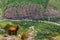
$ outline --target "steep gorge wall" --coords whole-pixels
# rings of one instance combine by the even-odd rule
[[[0,5],[1,5],[0,8],[2,9],[3,13],[2,14],[4,15],[1,15],[5,18],[10,19],[40,19],[41,18],[45,8],[46,8],[46,7],[48,3],[48,1],[46,0],[23,0],[25,1],[21,0],[1,0]]]
[[[38,4],[26,2],[27,3],[22,3],[22,5],[16,7],[16,5],[13,7],[8,7],[5,12],[6,13],[5,16],[6,18],[13,19],[39,19],[40,15],[41,10],[40,12],[41,8],[42,9],[40,5],[41,4]]]
[[[19,0],[14,0],[16,1],[12,0],[5,0],[7,1],[2,0],[1,4],[0,5],[1,5],[0,8],[4,10],[1,10],[4,12],[2,13],[4,18],[9,19],[37,19],[35,20],[39,19],[44,18],[50,19],[48,18],[54,18],[52,17],[56,18],[54,17],[60,17],[59,12],[60,14],[59,10],[59,6],[58,8],[59,4],[58,6],[56,5],[60,3],[58,2],[60,1],[52,0],[54,1],[50,0],[33,0],[35,1],[31,0],[30,1],[28,0],[23,0],[25,1]]]

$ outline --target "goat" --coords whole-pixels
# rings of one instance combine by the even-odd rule
[[[7,29],[9,35],[17,35],[17,32],[19,28],[18,24],[17,26],[12,26]]]

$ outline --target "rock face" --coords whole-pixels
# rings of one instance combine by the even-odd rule
[[[39,15],[40,11],[40,5],[38,4],[26,3],[21,5],[22,7],[17,6],[19,7],[17,8],[16,6],[12,7],[7,7],[6,11],[4,12],[6,13],[5,16],[7,19],[39,19],[40,17],[40,13]],[[22,5],[23,5],[24,6],[22,6]]]
[[[8,35],[2,39],[7,40],[21,40],[21,39],[19,35],[18,36],[12,35],[10,36]]]
[[[16,13],[16,8],[15,7],[13,8],[8,8],[6,11],[6,16],[5,14],[6,18],[10,19],[14,19],[16,16],[15,17]]]
[[[0,34],[5,33],[5,30],[0,27]]]
[[[60,12],[58,11],[57,11],[51,7],[49,6],[48,5],[45,12],[44,13],[44,9],[43,5],[38,4],[34,3],[26,2],[27,3],[22,3],[16,6],[15,4],[13,7],[7,7],[6,11],[5,12],[5,18],[8,19],[30,19],[37,20],[41,19],[46,18],[49,20],[51,19],[49,18],[55,18],[56,17],[60,18],[60,14],[59,16]]]
[[[14,36],[7,36],[9,37],[5,37],[4,40],[15,40],[16,37]]]
[[[53,37],[49,40],[57,40],[57,39]]]

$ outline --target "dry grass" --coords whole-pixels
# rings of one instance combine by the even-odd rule
[[[3,40],[4,36],[3,38],[3,35],[0,35],[0,40]]]
[[[60,35],[55,37],[57,38],[55,39],[60,40]]]

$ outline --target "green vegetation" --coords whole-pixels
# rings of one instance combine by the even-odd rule
[[[11,25],[19,25],[20,26],[20,29],[18,30],[18,34],[21,34],[23,32],[27,30],[31,30],[31,29],[29,29],[29,27],[34,26],[34,31],[36,32],[35,40],[44,40],[44,39],[48,40],[48,39],[50,39],[51,37],[56,37],[57,38],[57,37],[60,37],[60,26],[49,23],[44,23],[44,22],[35,22],[35,21],[11,21],[11,20],[2,20],[2,21],[0,21],[0,27],[4,29],[4,28],[7,24],[11,24]],[[0,0],[0,12],[2,16],[5,17],[5,13],[7,8],[8,9],[10,6],[11,8],[16,7],[18,9],[23,7],[25,11],[26,9],[29,9],[29,11],[28,12],[30,12],[30,9],[32,13],[35,13],[35,9],[34,12],[32,12],[32,10],[31,10],[33,7],[30,7],[31,6],[31,4],[33,5],[33,4],[36,6],[36,5],[39,5],[36,7],[38,10],[41,4],[43,8],[42,8],[42,10],[36,13],[39,14],[37,16],[40,15],[39,17],[42,16],[44,12],[46,11],[46,8],[47,8],[47,10],[50,10],[51,11],[49,8],[49,6],[51,9],[55,9],[55,10],[52,10],[53,11],[52,14],[55,13],[55,10],[57,11],[57,10],[60,11],[60,0]],[[60,21],[60,19],[56,18],[57,17],[51,18],[51,20],[49,20],[49,21],[57,22]],[[47,20],[48,21],[48,17],[46,16],[46,18],[42,18],[42,20]],[[0,34],[5,34],[6,33],[0,32]],[[50,13],[47,11],[47,13]],[[54,14],[54,16],[57,16]],[[30,3],[29,5],[28,3]],[[47,8],[48,5],[48,8]],[[25,8],[25,7],[27,7]],[[28,6],[27,6],[28,5]],[[38,7],[38,8],[37,7]],[[18,10],[19,11],[19,10]],[[18,15],[18,14],[17,14]],[[59,15],[59,14],[58,14]],[[51,16],[52,17],[52,16]]]
[[[19,28],[18,34],[20,34],[25,31],[30,29],[29,28],[29,27],[34,26],[35,26],[34,29],[36,32],[36,37],[35,35],[36,39],[37,40],[42,39],[40,40],[47,39],[48,39],[52,37],[56,37],[56,36],[60,35],[60,26],[55,25],[53,24],[41,22],[29,21],[10,21],[12,20],[8,21],[9,20],[5,21],[0,21],[0,27],[4,28],[6,24],[16,25],[19,24],[20,26],[20,30]]]
[[[55,9],[58,10],[60,10],[60,0],[50,0],[49,5]]]

